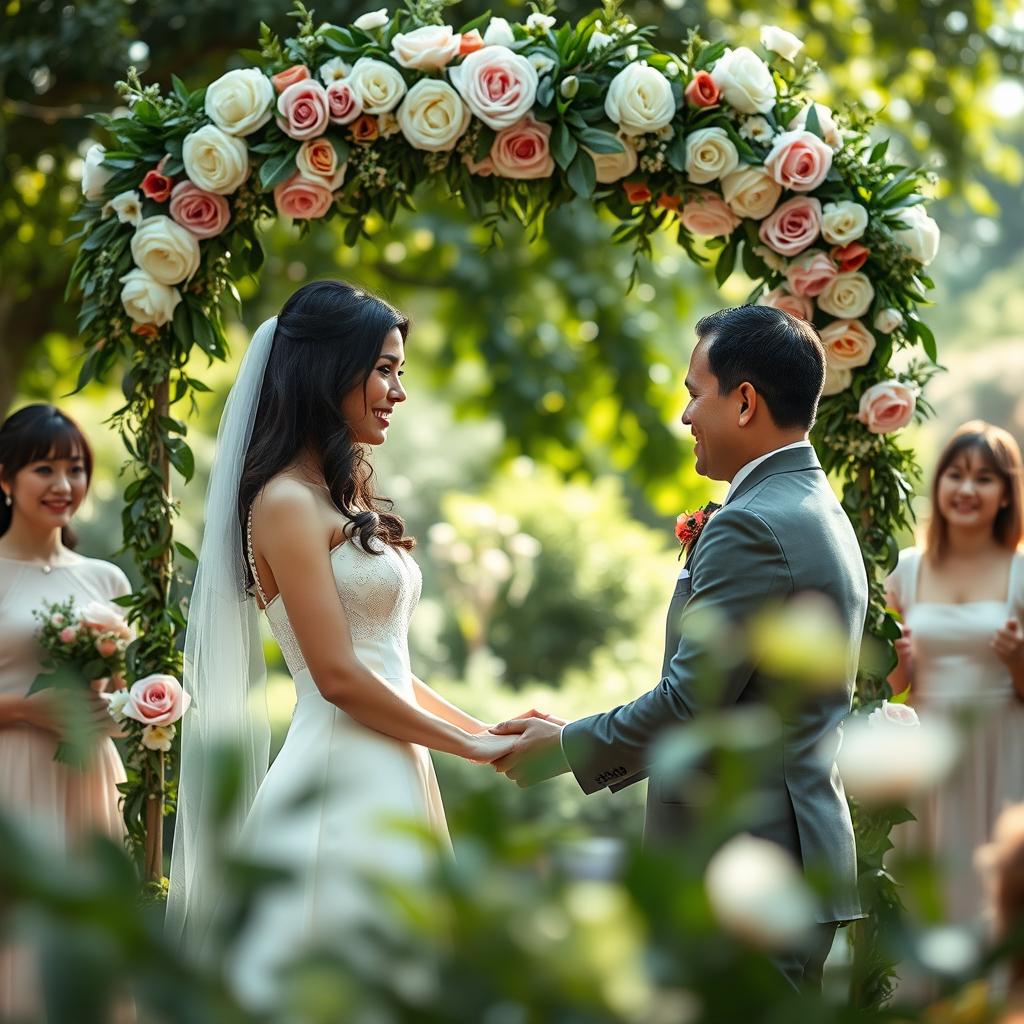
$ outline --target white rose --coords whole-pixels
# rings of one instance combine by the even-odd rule
[[[533,12],[528,16],[526,24],[527,28],[532,31],[546,31],[554,26],[556,21],[554,17],[543,14],[539,12]]]
[[[716,63],[711,73],[712,79],[718,87],[725,101],[740,112],[749,114],[770,112],[774,106],[776,97],[776,87],[770,69],[754,52],[744,46],[733,50],[727,50]]]
[[[501,45],[490,45],[467,56],[460,65],[448,70],[452,82],[473,113],[489,127],[497,131],[515,125],[532,110],[539,81],[537,73],[527,58]]]
[[[350,74],[351,68],[341,57],[334,57],[326,61],[319,69],[318,73],[325,86],[345,78]]]
[[[136,323],[162,326],[172,319],[175,307],[182,300],[178,289],[161,284],[143,270],[137,268],[120,278],[122,284],[121,301],[127,315]]]
[[[126,717],[125,713],[125,708],[130,701],[130,694],[128,688],[123,688],[112,691],[100,693],[100,697],[106,701],[108,713],[115,721],[123,721]]]
[[[733,171],[721,179],[723,198],[737,216],[761,220],[768,216],[774,209],[783,190],[763,166],[746,166]]]
[[[823,398],[836,395],[849,388],[853,380],[852,370],[845,367],[838,367],[826,362],[824,387],[822,393]]]
[[[792,62],[804,46],[803,41],[793,34],[776,26],[762,26],[760,36],[761,44],[768,50],[777,54],[787,60]]]
[[[893,238],[910,249],[911,257],[922,265],[927,266],[933,261],[938,252],[940,233],[937,223],[926,214],[922,206],[916,205],[898,212],[898,217],[909,227],[893,230]]]
[[[271,80],[256,67],[229,71],[208,86],[205,99],[205,110],[207,115],[216,126],[229,135],[244,136],[251,134],[267,123],[272,115],[275,93]]]
[[[393,39],[391,55],[402,67],[418,70],[436,71],[445,66],[459,54],[461,42],[461,35],[454,33],[452,26],[440,25],[427,25],[405,33],[396,34]]]
[[[838,273],[817,298],[817,304],[824,312],[841,319],[853,319],[863,316],[869,308],[874,297],[874,289],[869,277],[858,271]]]
[[[593,53],[607,47],[613,43],[613,37],[599,30],[595,30],[592,34],[588,42],[588,53]]]
[[[816,921],[815,901],[795,860],[780,846],[767,840],[741,834],[723,845],[710,860],[705,875],[705,888],[711,908],[722,927],[743,941],[763,949],[782,950],[797,946],[804,940]]]
[[[891,726],[903,728],[920,726],[920,720],[915,710],[908,705],[890,702],[887,698],[867,716],[868,724],[876,728]]]
[[[710,127],[698,130],[688,135],[685,141],[685,170],[690,181],[697,184],[705,184],[729,174],[737,168],[739,161],[738,152],[725,130],[719,127]]]
[[[454,89],[444,81],[436,79],[422,79],[411,88],[397,112],[398,123],[404,136],[414,148],[431,152],[450,151],[467,129],[471,117],[469,109]]]
[[[637,151],[629,138],[620,134],[619,139],[623,146],[623,151],[616,153],[597,153],[591,150],[586,150],[594,162],[597,182],[603,184],[611,184],[629,176],[636,170],[639,158]]]
[[[506,19],[499,17],[492,17],[484,34],[483,39],[486,46],[493,46],[498,45],[508,47],[514,43],[515,37],[510,25]]]
[[[369,31],[386,25],[389,20],[387,8],[383,8],[376,11],[366,13],[358,18],[353,23],[354,27],[363,31]]]
[[[198,241],[192,233],[167,216],[158,215],[143,219],[131,239],[131,253],[136,264],[158,282],[165,285],[174,285],[191,278],[199,267],[200,257]]]
[[[806,105],[790,122],[786,130],[806,130],[806,122],[812,105],[816,110],[823,140],[834,150],[842,147],[842,138],[830,108],[820,102]]]
[[[372,58],[360,58],[354,66],[348,80],[349,86],[360,102],[364,113],[379,114],[392,111],[406,93],[406,84],[400,72],[389,64]]]
[[[606,114],[626,135],[635,136],[657,131],[670,123],[676,111],[676,106],[671,86],[667,78],[657,70],[645,64],[632,63],[619,72],[611,81],[605,103]]]
[[[141,197],[137,190],[128,190],[117,195],[105,205],[104,211],[108,209],[117,215],[118,219],[121,223],[129,223],[137,227],[143,219],[142,214]]]
[[[90,147],[85,157],[81,186],[83,195],[87,200],[94,201],[101,199],[106,185],[115,172],[110,168],[101,165],[106,154],[103,145],[95,144]]]
[[[200,188],[218,195],[231,195],[245,181],[249,173],[249,159],[246,144],[239,138],[227,134],[215,125],[206,125],[186,136],[181,152],[186,174],[191,181]]]
[[[176,727],[172,725],[146,725],[143,730],[141,741],[143,747],[150,750],[168,752],[171,748],[172,742],[176,733]]]
[[[881,333],[885,334],[889,334],[903,326],[906,320],[903,315],[897,308],[889,307],[879,311],[874,321],[874,328]]]
[[[830,244],[842,246],[861,238],[868,224],[868,213],[865,207],[855,201],[844,200],[824,204],[823,208],[821,234]]]

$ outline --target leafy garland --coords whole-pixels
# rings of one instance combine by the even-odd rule
[[[763,55],[690,33],[677,53],[655,47],[652,28],[637,27],[613,0],[575,24],[557,24],[546,2],[519,25],[485,15],[455,30],[443,22],[444,0],[409,0],[407,10],[366,14],[349,27],[319,23],[296,2],[297,35],[281,40],[264,24],[258,50],[242,53],[248,64],[195,91],[174,77],[171,93],[140,82],[133,69],[119,86],[130,112],[96,119],[114,142],[108,151],[96,145],[85,160],[79,253],[68,286],[83,293],[79,324],[87,352],[78,387],[124,363],[124,405],[115,415],[135,473],[125,492],[124,537],[143,574],[130,615],[144,630],[129,673],[181,673],[176,643],[186,619],[172,599],[173,551],[194,558],[172,535],[171,465],[188,481],[194,469],[184,421],[171,408],[207,388],[185,370],[194,345],[217,361],[227,354],[221,310],[227,297],[240,304],[233,280],[259,271],[264,257],[256,226],[278,215],[292,216],[305,231],[313,219],[341,219],[347,245],[366,233],[371,214],[390,223],[423,183],[439,187],[492,230],[511,217],[541,232],[547,212],[576,199],[587,199],[617,222],[611,236],[646,258],[655,232],[674,227],[679,245],[698,263],[712,262],[719,285],[739,266],[756,284],[747,301],[771,304],[814,322],[827,346],[829,373],[814,440],[825,468],[844,483],[843,503],[859,534],[873,590],[867,631],[890,651],[899,626],[887,609],[881,582],[897,560],[893,534],[907,523],[915,459],[891,434],[928,410],[915,399],[934,368],[936,342],[916,313],[932,284],[923,269],[935,255],[939,232],[922,208],[925,172],[890,161],[887,142],[871,143],[869,118],[857,108],[836,114],[806,95],[816,64],[799,56],[801,40],[770,25],[762,29]],[[858,810],[865,902],[872,908],[899,904],[892,884],[881,868],[889,826]],[[890,971],[867,924],[859,948],[859,1006],[885,998]],[[860,680],[857,700],[866,704],[886,696],[885,665]],[[919,346],[927,358],[899,377],[888,368],[894,350]],[[159,782],[147,775],[132,780],[149,797]]]

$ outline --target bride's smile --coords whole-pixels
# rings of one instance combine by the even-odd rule
[[[379,355],[373,369],[363,385],[352,388],[342,400],[341,412],[352,433],[354,440],[362,444],[379,445],[385,441],[393,412],[397,404],[406,400],[407,395],[402,382],[404,359],[404,343],[401,332],[396,327],[385,338]]]

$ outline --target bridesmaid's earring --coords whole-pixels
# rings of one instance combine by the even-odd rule
[[[5,503],[8,507],[12,505],[12,497],[9,493],[5,492]]]

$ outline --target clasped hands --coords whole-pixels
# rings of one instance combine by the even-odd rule
[[[566,772],[568,767],[561,749],[561,732],[567,721],[531,708],[521,715],[492,726],[487,732],[496,736],[518,737],[512,749],[489,763],[495,768],[522,788]]]

